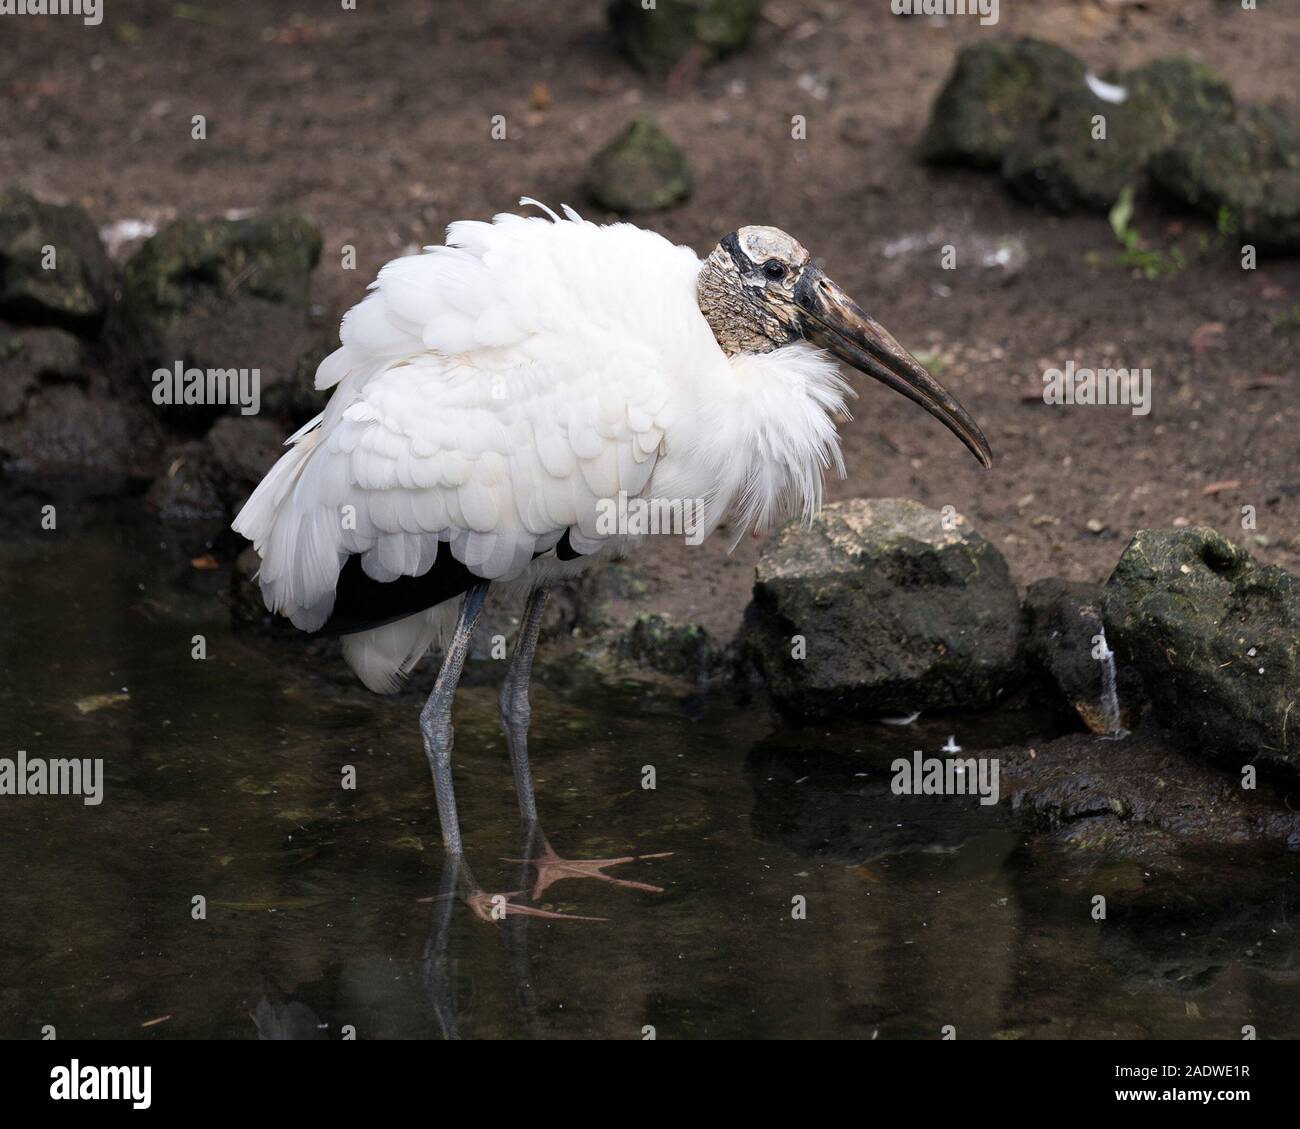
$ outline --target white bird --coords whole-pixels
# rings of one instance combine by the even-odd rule
[[[526,748],[529,674],[549,586],[627,550],[638,535],[608,521],[620,497],[688,506],[704,535],[729,518],[742,533],[792,515],[810,520],[820,506],[824,471],[844,471],[834,419],[851,393],[829,353],[910,397],[954,431],[986,467],[989,445],[973,420],[906,350],[827,278],[797,241],[773,227],[745,227],[725,237],[707,259],[632,224],[595,225],[565,206],[565,219],[538,204],[547,215],[452,223],[445,244],[382,267],[369,295],[343,317],[340,346],[317,369],[316,388],[335,389],[324,411],[298,431],[233,522],[261,556],[259,580],[267,606],[305,631],[341,634],[345,658],[364,683],[377,692],[394,691],[433,644],[445,637],[444,662],[420,718],[447,853],[463,853],[451,771],[453,697],[489,584],[525,599],[521,628],[501,693],[502,718],[525,826],[536,827],[537,814]]]

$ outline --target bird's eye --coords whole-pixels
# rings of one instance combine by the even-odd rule
[[[786,266],[778,260],[772,259],[765,262],[762,267],[763,273],[767,279],[774,281],[779,281],[785,277],[786,271]]]

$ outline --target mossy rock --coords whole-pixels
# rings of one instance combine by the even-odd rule
[[[1209,68],[1188,59],[1161,60],[1121,75],[1116,83],[1128,93],[1121,103],[1104,100],[1083,84],[1057,96],[1050,111],[1033,132],[1021,136],[1008,150],[1002,166],[1003,176],[1011,189],[1024,198],[1059,211],[1109,209],[1128,185],[1138,190],[1146,188],[1149,162],[1157,155],[1183,137],[1232,117],[1233,97],[1225,81]],[[1104,138],[1096,137],[1097,118],[1104,119]]]
[[[1156,712],[1194,753],[1238,768],[1251,761],[1300,769],[1300,618],[1300,579],[1279,568],[1257,563],[1249,553],[1208,528],[1140,531],[1129,544],[1103,591],[1102,612],[1108,638],[1120,661],[1136,667]]]
[[[705,628],[695,623],[679,624],[662,615],[654,613],[637,615],[615,642],[614,653],[621,661],[630,662],[640,667],[681,678],[704,681],[721,666],[721,653]]]
[[[596,155],[592,162],[588,179],[588,195],[598,206],[620,213],[648,212],[672,207],[689,197],[692,186],[692,171],[686,155],[652,119],[644,118],[635,121],[618,137]]]
[[[124,356],[122,366],[135,370],[183,364],[186,369],[258,369],[262,409],[293,418],[304,397],[288,387],[301,377],[300,357],[319,354],[319,333],[309,325],[310,275],[321,254],[321,236],[315,227],[298,216],[267,216],[233,220],[181,220],[171,224],[147,241],[127,263],[124,274],[123,301],[113,339]],[[200,434],[221,413],[240,410],[234,405],[169,405],[161,410],[169,427]]]
[[[0,194],[0,316],[18,323],[60,326],[81,333],[93,333],[104,317],[111,286],[111,266],[93,221],[82,208],[43,203],[21,188],[9,187]],[[53,249],[53,269],[46,269],[47,248]]]
[[[183,314],[200,298],[215,292],[227,298],[246,295],[302,307],[308,302],[310,274],[319,260],[322,242],[317,228],[299,217],[269,216],[232,220],[177,220],[148,240],[130,260],[125,270],[124,299],[138,315],[165,319]]]
[[[778,707],[792,715],[811,719],[852,711],[905,713],[918,710],[949,710],[989,705],[1020,672],[1023,632],[1016,590],[1002,555],[960,515],[945,516],[908,499],[859,499],[827,506],[811,527],[789,524],[769,544],[758,562],[754,592],[739,639],[741,652],[757,665]]]
[[[1223,211],[1244,241],[1288,252],[1300,251],[1300,124],[1279,108],[1249,107],[1231,119],[1212,123],[1205,129],[1187,132],[1152,161],[1151,174],[1155,187],[1168,197],[1217,221]]]
[[[935,102],[922,146],[922,156],[930,162],[966,164],[978,168],[999,168],[1013,143],[1032,132],[1049,114],[1058,96],[1083,86],[1085,70],[1083,62],[1063,48],[1043,40],[1027,37],[1012,41],[999,40],[967,46],[959,53],[953,72]]]
[[[642,70],[655,75],[666,75],[696,46],[710,57],[720,57],[738,50],[748,43],[761,16],[762,0],[658,0],[653,8],[644,7],[641,0],[611,0],[607,8],[610,25],[622,51]]]

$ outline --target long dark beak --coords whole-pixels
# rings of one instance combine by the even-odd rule
[[[800,310],[803,337],[829,350],[838,358],[914,401],[956,434],[986,469],[992,466],[992,454],[984,434],[968,413],[893,336],[856,304],[840,287],[817,269],[809,265],[794,288],[794,298]]]

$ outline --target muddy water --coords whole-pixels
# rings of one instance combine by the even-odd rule
[[[104,758],[105,801],[90,808],[74,797],[0,797],[0,1036],[36,1038],[47,1024],[64,1037],[342,1037],[533,1037],[759,1037],[938,1038],[947,1024],[961,1037],[1237,1037],[1248,1023],[1263,1037],[1300,1035],[1300,889],[1286,860],[1218,857],[1188,861],[1175,873],[1066,857],[1025,836],[1006,805],[893,797],[888,762],[918,747],[935,753],[952,733],[968,751],[1029,737],[1033,721],[963,719],[902,729],[867,723],[804,731],[783,727],[758,706],[723,696],[671,699],[554,676],[534,691],[534,763],[546,834],[559,853],[576,857],[673,852],[610,872],[665,888],[659,895],[586,880],[554,884],[539,903],[549,911],[606,918],[598,923],[521,918],[486,925],[449,897],[428,775],[414,723],[420,699],[377,700],[295,650],[233,635],[222,596],[227,575],[190,568],[191,550],[120,512],[67,513],[58,533],[11,538],[0,547],[1,756]],[[476,659],[458,708],[457,779],[469,860],[486,891],[515,890],[529,882],[508,859],[520,852],[510,772],[496,722],[494,662]],[[1092,920],[1094,896],[1107,897],[1107,920]],[[192,659],[195,635],[204,635],[208,658]],[[643,766],[654,766],[657,787],[641,788]],[[357,787],[340,786],[350,764]]]

